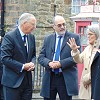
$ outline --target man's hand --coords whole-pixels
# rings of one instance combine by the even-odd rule
[[[49,62],[49,64],[50,68],[54,69],[62,67],[61,66],[61,65],[59,61],[51,61],[53,62]]]
[[[31,63],[25,63],[24,66],[24,70],[30,71],[34,70],[35,66],[34,63],[30,62]]]

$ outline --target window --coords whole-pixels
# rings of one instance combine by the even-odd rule
[[[80,13],[80,9],[81,5],[85,5],[88,4],[88,0],[72,0],[72,7],[71,12],[72,14],[76,14]]]
[[[82,46],[87,45],[87,27],[85,26],[81,26],[79,27],[79,31],[81,42],[81,44]]]

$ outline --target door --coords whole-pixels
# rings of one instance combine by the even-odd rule
[[[81,51],[85,50],[84,49],[87,45],[87,29],[88,25],[91,25],[91,21],[80,21],[76,22],[76,34],[77,32],[80,36],[81,46]],[[82,64],[77,64],[78,68],[78,82],[80,88],[80,81],[82,72],[84,65]]]

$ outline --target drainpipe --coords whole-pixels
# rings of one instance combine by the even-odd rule
[[[4,6],[5,0],[1,0],[1,5],[2,3],[1,10],[1,25],[0,29],[1,27],[0,31],[0,35],[3,37],[5,35],[4,26],[4,19],[5,7]]]
[[[54,4],[54,16],[56,16],[56,4]]]
[[[56,6],[56,0],[54,2],[54,16],[56,16],[56,8],[57,4]]]

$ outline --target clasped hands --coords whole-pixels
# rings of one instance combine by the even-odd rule
[[[30,71],[34,70],[35,66],[34,63],[30,62],[29,63],[25,63],[24,66],[24,70],[29,71]]]
[[[55,69],[62,67],[61,66],[60,62],[58,61],[53,61],[49,62],[49,64],[50,68]]]

